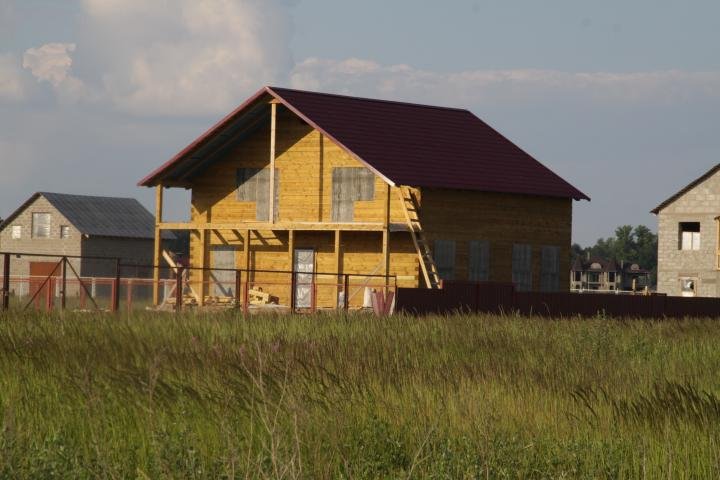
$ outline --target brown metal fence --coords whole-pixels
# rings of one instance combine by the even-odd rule
[[[662,295],[629,295],[559,292],[555,293],[533,292],[517,292],[512,284],[487,282],[479,283],[452,282],[445,283],[442,290],[432,290],[409,288],[399,288],[397,292],[396,311],[416,314],[449,313],[459,311],[485,313],[512,313],[550,317],[592,316],[600,314],[612,317],[639,318],[688,317],[720,317],[720,298],[705,298],[677,297]]]
[[[119,258],[0,252],[0,280],[1,308],[49,310],[58,309],[117,311],[144,309],[180,310],[197,307],[218,308],[239,308],[245,313],[253,311],[306,312],[329,310],[371,309],[379,315],[390,313],[393,307],[397,281],[396,276],[355,273],[278,271],[272,270],[205,268],[181,266],[123,264]],[[158,291],[158,306],[154,304],[155,281],[153,275],[156,268],[159,272]]]

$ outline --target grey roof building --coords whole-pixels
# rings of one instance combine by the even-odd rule
[[[42,192],[37,192],[0,223],[0,252],[21,253],[31,254],[21,256],[13,255],[11,261],[11,277],[38,277],[49,275],[61,256],[106,257],[118,258],[124,264],[142,266],[152,265],[153,258],[154,216],[135,199]],[[71,263],[76,272],[83,277],[109,277],[115,274],[115,260],[72,259]],[[147,273],[134,268],[122,272],[123,276],[143,276]],[[175,237],[169,232],[162,239],[169,240]],[[38,256],[53,255],[58,258]]]

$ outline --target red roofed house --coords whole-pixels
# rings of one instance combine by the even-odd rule
[[[191,229],[191,266],[256,270],[250,280],[286,304],[293,298],[297,307],[309,306],[309,289],[282,287],[278,276],[258,270],[314,272],[317,306],[333,306],[343,288],[333,275],[323,277],[320,273],[397,275],[398,285],[437,288],[441,279],[513,282],[522,290],[567,290],[569,285],[572,201],[589,198],[467,110],[265,87],[139,183],[157,189],[157,232],[166,229]],[[161,218],[162,188],[192,189],[190,223],[164,223]],[[204,275],[203,297],[233,293],[230,279],[220,272]],[[352,305],[363,300],[350,289]],[[156,262],[161,253],[156,244]]]

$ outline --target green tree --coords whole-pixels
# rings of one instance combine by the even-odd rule
[[[644,225],[633,227],[629,225],[624,225],[616,228],[614,237],[601,238],[596,241],[595,245],[584,248],[578,244],[573,244],[571,249],[573,260],[579,256],[585,258],[592,257],[635,263],[651,272],[651,282],[655,285],[657,276],[657,235]]]

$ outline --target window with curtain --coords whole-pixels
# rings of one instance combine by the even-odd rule
[[[528,291],[532,289],[532,250],[531,245],[525,244],[514,244],[512,251],[512,280],[518,291]]]
[[[33,238],[49,238],[50,236],[51,217],[50,213],[32,213],[32,234]]]
[[[482,240],[473,240],[469,242],[468,279],[471,281],[487,281],[489,278],[489,242]]]
[[[554,292],[559,290],[559,275],[560,271],[559,262],[559,247],[555,246],[543,246],[541,250],[541,281],[540,290],[547,292]]]
[[[455,272],[455,262],[456,244],[454,240],[435,240],[433,247],[433,259],[436,265],[440,278],[444,280],[453,280]]]

